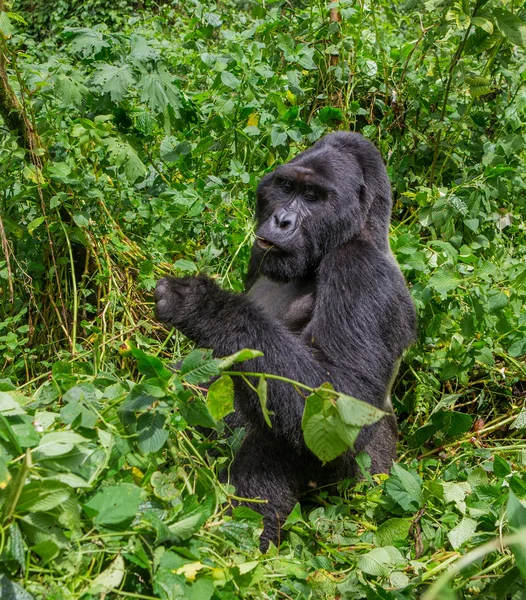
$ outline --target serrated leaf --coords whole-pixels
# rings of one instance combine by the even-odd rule
[[[375,548],[369,552],[360,556],[357,565],[358,569],[369,575],[380,577],[388,575],[391,569],[391,558],[388,552],[383,548]]]
[[[179,409],[183,417],[188,424],[194,426],[199,426],[207,428],[211,428],[216,427],[216,423],[205,404],[201,400],[197,399],[190,402],[179,402]]]
[[[220,367],[221,361],[212,357],[210,352],[205,352],[201,350],[194,350],[185,357],[181,366],[180,375],[183,380],[193,385],[208,381],[212,378],[220,374]]]
[[[66,501],[72,491],[68,486],[56,481],[45,480],[43,481],[33,481],[26,485],[23,489],[16,507],[17,513],[34,512],[44,512],[49,511]]]
[[[434,274],[430,279],[428,285],[435,290],[442,296],[445,297],[447,293],[459,286],[462,280],[460,278],[455,272],[445,269],[441,269]]]
[[[460,523],[453,528],[448,534],[448,538],[453,548],[458,549],[474,535],[477,527],[477,521],[464,516]]]
[[[122,65],[118,66],[104,63],[102,63],[93,74],[90,79],[91,84],[97,88],[102,93],[109,93],[113,102],[120,102],[124,97],[130,85],[134,83],[135,79],[134,75],[130,68],[126,65]]]
[[[302,422],[302,428],[306,445],[324,464],[332,460],[347,450],[349,446],[338,434],[338,425],[341,421],[334,404],[327,396],[323,388],[321,388],[306,398]]]
[[[395,463],[393,466],[392,476],[385,484],[387,493],[406,511],[414,511],[421,507],[423,502],[422,483],[418,476]]]
[[[412,523],[411,519],[392,518],[380,524],[375,533],[375,543],[379,546],[387,546],[391,545],[395,542],[404,541],[408,538],[409,533]]]
[[[118,167],[123,167],[126,176],[130,183],[134,183],[138,178],[146,175],[147,170],[135,151],[130,145],[116,138],[109,137],[104,142],[108,150],[110,162],[114,164]]]
[[[223,418],[234,410],[234,385],[232,379],[229,375],[224,375],[209,385],[207,397],[207,405],[211,415],[216,421]]]
[[[27,413],[13,397],[12,395],[6,392],[0,392],[0,413],[5,416],[9,416],[22,415]]]
[[[10,21],[8,14],[4,11],[0,11],[0,33],[6,38],[10,38],[13,32],[13,28]]]
[[[59,431],[46,434],[41,439],[39,444],[34,451],[36,460],[40,457],[46,458],[51,457],[60,456],[69,452],[77,445],[90,442],[89,440],[76,433],[68,431]]]
[[[466,81],[469,86],[470,92],[471,95],[476,98],[489,94],[493,91],[493,87],[489,79],[479,76],[473,77],[466,77]],[[476,221],[476,228],[471,227],[475,232],[478,227],[479,223],[477,218],[472,220],[466,220],[463,222]]]
[[[67,39],[71,41],[71,46],[73,51],[82,53],[84,57],[92,56],[96,56],[101,50],[110,46],[109,41],[99,32],[89,28],[76,28],[66,27],[62,35]]]
[[[133,484],[125,483],[109,486],[100,489],[83,507],[85,513],[92,519],[95,525],[114,526],[118,528],[126,526],[136,516],[143,494],[142,490]]]
[[[164,428],[165,416],[153,411],[149,411],[140,415],[137,421],[137,444],[141,452],[145,454],[156,452],[162,448],[168,437],[168,433]]]

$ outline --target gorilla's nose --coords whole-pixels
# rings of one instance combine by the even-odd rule
[[[283,208],[276,211],[273,216],[273,227],[283,233],[291,233],[295,231],[297,224],[297,215],[296,213]]]

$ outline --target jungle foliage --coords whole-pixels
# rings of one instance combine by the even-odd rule
[[[19,0],[0,4],[0,366],[0,597],[18,600],[114,598],[216,600],[239,598],[384,600],[448,598],[523,599],[526,576],[526,307],[526,87],[526,8],[510,0],[342,0],[336,2],[289,0],[57,1]],[[236,490],[218,481],[218,469],[227,468],[243,433],[210,441],[196,426],[222,430],[221,418],[232,409],[234,364],[251,356],[250,349],[223,359],[213,358],[154,321],[151,296],[156,279],[165,274],[207,273],[229,289],[241,291],[253,234],[254,192],[260,177],[331,130],[355,129],[378,145],[387,163],[395,200],[390,240],[419,312],[420,339],[405,357],[392,397],[401,427],[400,460],[389,476],[369,476],[366,456],[359,457],[365,479],[311,492],[289,517],[281,546],[262,555],[257,548],[262,519],[248,507],[229,508]],[[302,391],[327,412],[353,400],[326,389]],[[321,451],[327,459],[338,454],[329,430]],[[266,374],[260,374],[258,390],[264,412]],[[207,395],[199,388],[212,377],[218,377]],[[178,373],[167,368],[175,360],[184,360]]]

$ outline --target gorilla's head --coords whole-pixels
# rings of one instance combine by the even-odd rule
[[[387,234],[391,208],[391,193],[386,171],[380,153],[370,142],[358,134],[341,132],[328,135],[286,164],[278,167],[262,179],[257,191],[256,217],[258,226],[252,255],[259,263],[259,272],[274,280],[285,281],[304,278],[315,271],[324,256],[333,249],[360,236],[370,241],[383,251],[388,249]]]

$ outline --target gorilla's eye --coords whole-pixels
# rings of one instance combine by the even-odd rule
[[[304,195],[303,195],[305,200],[309,202],[314,202],[318,199],[316,191],[312,188],[308,186],[305,190]]]
[[[294,189],[294,187],[293,183],[289,180],[282,180],[281,185],[282,190],[286,193],[292,193]]]

